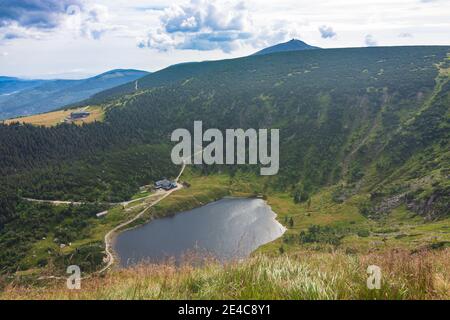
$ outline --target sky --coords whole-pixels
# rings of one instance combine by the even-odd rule
[[[156,71],[175,63],[233,58],[250,54],[268,46],[295,38],[300,39],[312,45],[327,48],[405,45],[450,45],[450,0],[271,0],[222,1],[218,0],[92,0],[0,0],[0,75],[42,79],[61,78],[82,78],[119,68],[131,68],[152,71]]]

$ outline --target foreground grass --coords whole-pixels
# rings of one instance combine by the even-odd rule
[[[413,254],[408,251],[394,251],[361,255],[349,255],[342,252],[326,253],[303,251],[293,254],[274,257],[259,255],[240,263],[231,263],[224,266],[214,262],[207,263],[201,267],[194,268],[188,265],[177,267],[172,264],[154,265],[143,265],[130,269],[113,271],[103,277],[99,276],[83,280],[81,290],[67,290],[65,281],[51,282],[39,286],[8,283],[0,295],[0,299],[450,299],[450,249],[437,251],[425,251]],[[369,265],[378,265],[382,272],[382,283],[380,290],[369,290],[366,285],[368,276],[366,270]]]

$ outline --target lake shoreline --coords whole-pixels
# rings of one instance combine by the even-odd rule
[[[202,241],[202,230],[200,225],[209,226],[206,231],[215,235],[209,239],[200,247],[203,252],[214,252],[215,256],[227,260],[245,260],[261,247],[281,237],[287,230],[279,220],[277,214],[263,197],[250,194],[245,196],[232,194],[218,198],[211,198],[209,202],[200,202],[195,206],[191,206],[192,203],[188,203],[189,209],[183,209],[160,216],[152,215],[144,222],[123,230],[116,234],[112,246],[116,259],[118,268],[127,268],[135,263],[123,265],[123,254],[129,254],[126,261],[132,261],[136,258],[130,256],[131,248],[133,248],[133,254],[141,250],[139,261],[143,260],[154,259],[154,264],[159,264],[171,257],[179,258],[192,249],[197,249],[197,241]],[[171,242],[174,238],[160,240],[148,238],[157,237],[162,227],[166,224],[173,224],[175,220],[167,220],[167,218],[184,219],[201,213],[202,217],[187,229],[183,228],[172,234],[187,236],[192,241],[192,231],[195,235],[195,245],[191,247],[183,247],[181,255],[175,253],[157,257],[149,253],[149,257],[143,258],[148,253],[142,253],[142,250],[164,251],[163,246],[170,246],[167,241]],[[139,228],[145,228],[130,234],[121,240],[122,250],[117,245],[118,237],[124,237],[124,233]],[[255,206],[255,202],[244,203],[238,200],[261,200],[261,204]],[[236,238],[219,235],[221,231],[231,235],[241,232]],[[229,253],[224,253],[224,246],[237,246]],[[144,237],[138,241],[130,239],[137,235]],[[209,205],[218,205],[213,211],[208,211]],[[221,243],[219,248],[214,249],[214,241]],[[158,228],[152,225],[156,220],[159,224]],[[215,219],[219,219],[220,223],[211,224]],[[226,219],[227,215],[233,219],[221,221],[220,219]],[[208,214],[208,219],[205,219],[206,211]],[[149,236],[148,231],[154,229]],[[226,210],[219,215],[220,210]],[[243,220],[236,223],[236,219]],[[248,204],[252,207],[245,208]],[[167,234],[172,232],[168,229]],[[236,207],[225,207],[239,205]],[[248,238],[244,241],[244,236]],[[134,242],[133,246],[129,242]],[[225,232],[227,228],[231,229]],[[184,222],[189,225],[188,221]]]

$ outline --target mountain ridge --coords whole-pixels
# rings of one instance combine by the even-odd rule
[[[92,77],[77,80],[65,79],[39,80],[41,79],[24,79],[12,77],[0,77],[0,119],[10,118],[46,112],[62,107],[66,105],[78,102],[90,97],[96,93],[140,78],[149,74],[149,72],[132,69],[113,69]]]
[[[270,60],[270,56],[279,55],[285,55],[290,53],[309,54],[313,52],[322,52],[326,51],[333,52],[341,52],[349,50],[345,52],[352,52],[355,50],[372,50],[377,48],[368,47],[353,48],[337,48],[309,50],[300,50],[277,52],[270,54],[253,55],[222,60],[216,60],[196,62],[189,62],[171,65],[167,67],[149,74],[140,79],[139,84],[139,90],[143,90],[165,85],[177,81],[185,80],[199,73],[204,66],[219,65],[223,65],[235,61],[240,61],[250,59],[266,59]],[[97,104],[111,101],[121,96],[135,92],[135,83],[126,83],[119,86],[108,89],[97,93],[86,100],[76,104],[78,106],[85,106],[91,104]],[[424,48],[446,48],[449,46],[395,46],[391,47],[376,47],[381,49],[394,48],[398,49],[405,48],[417,49]]]
[[[295,51],[304,51],[317,50],[322,48],[311,46],[300,40],[296,39],[293,39],[287,42],[278,44],[261,50],[249,56],[233,58],[231,59],[207,61],[195,62],[186,62],[174,64],[150,74],[151,75],[158,75],[167,71],[168,70],[174,70],[178,68],[187,66],[192,67],[200,66],[206,63],[219,63],[227,61],[232,61],[238,59],[244,59],[254,57],[263,56],[269,54],[280,54]],[[125,94],[130,94],[136,89],[133,83],[126,83],[117,87],[108,89],[98,93],[86,101],[82,101],[79,105],[83,105],[91,103],[105,102],[105,101],[119,96]],[[140,83],[140,89],[146,88],[145,82],[151,82],[148,76],[143,77]],[[164,83],[167,81],[161,81]]]

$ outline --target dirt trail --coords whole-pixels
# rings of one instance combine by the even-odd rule
[[[171,194],[176,191],[182,189],[182,186],[178,182],[185,169],[186,165],[183,160],[183,165],[181,170],[175,181],[177,183],[177,187],[173,189],[168,191],[164,191],[160,192],[161,196],[144,209],[134,217],[127,221],[122,223],[111,230],[106,234],[104,239],[105,243],[106,259],[108,261],[107,265],[97,273],[102,273],[109,269],[114,263],[114,254],[112,248],[112,240],[116,232],[134,222],[140,218],[151,208],[163,200]]]
[[[88,204],[88,202],[79,202],[69,201],[51,200],[44,200],[28,198],[22,198],[22,199],[30,202],[43,203],[47,203],[55,205],[81,205]]]
[[[177,184],[177,188],[171,190],[166,192],[162,193],[163,195],[144,209],[133,218],[127,221],[122,223],[114,228],[105,235],[105,249],[107,257],[106,258],[108,262],[106,266],[97,273],[102,273],[111,267],[114,262],[114,255],[112,249],[112,240],[116,232],[121,229],[132,223],[140,218],[151,208],[167,197],[172,193],[182,188],[183,187]]]
[[[182,189],[182,185],[178,184],[179,179],[183,173],[186,167],[185,161],[183,159],[183,165],[178,176],[175,181],[177,183],[177,187],[171,190],[167,191],[159,191],[158,193],[142,198],[126,202],[129,204],[136,201],[160,195],[160,197],[150,204],[140,212],[136,216],[129,220],[115,227],[106,234],[104,239],[105,243],[106,260],[108,261],[106,266],[96,273],[100,274],[104,272],[110,268],[115,262],[114,255],[112,248],[112,240],[116,232],[125,227],[129,225],[140,218],[151,208],[166,198],[171,194],[176,191]],[[71,203],[75,202],[55,201],[50,201],[30,199],[23,198],[29,201],[38,202],[46,202],[62,204]],[[37,279],[40,280],[49,280],[47,279],[65,280],[67,277],[47,276],[44,276]],[[83,280],[91,277],[91,275],[82,278]]]
[[[119,205],[123,206],[125,207],[135,202],[141,201],[155,196],[159,194],[161,192],[157,191],[156,193],[140,198],[122,202],[95,202],[97,203],[91,202],[81,202],[71,201],[51,200],[47,200],[28,198],[21,198],[24,200],[31,202],[42,203],[46,203],[56,205],[78,205],[95,204],[114,205],[112,206]]]
[[[182,162],[182,167],[178,175],[175,180],[177,187],[171,190],[165,191],[160,190],[158,192],[142,198],[119,203],[114,203],[114,205],[122,205],[124,208],[132,203],[154,197],[159,197],[147,206],[134,217],[122,223],[115,227],[106,234],[104,238],[107,265],[96,273],[100,274],[109,269],[115,262],[112,246],[112,240],[116,232],[125,227],[131,224],[140,218],[150,209],[166,198],[174,192],[184,188],[178,182],[186,167],[186,162],[187,158],[184,158]],[[56,201],[50,200],[40,200],[27,198],[23,198],[24,200],[43,203],[51,203],[56,205],[67,204],[72,204],[77,205],[88,204],[85,202]],[[55,277],[41,277],[40,280],[45,279],[66,279],[63,277]],[[203,149],[195,154],[193,155],[203,152]],[[83,279],[89,278],[91,276],[89,275]],[[142,206],[140,204],[134,207]]]

